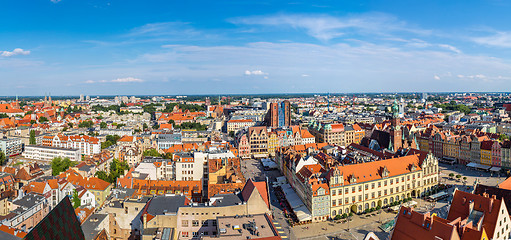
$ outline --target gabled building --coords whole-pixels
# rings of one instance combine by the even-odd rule
[[[471,228],[480,231],[483,229],[489,239],[509,239],[511,231],[509,227],[511,220],[504,201],[500,200],[495,196],[490,196],[487,194],[483,194],[483,196],[456,190],[454,194],[447,218],[448,221],[460,221],[463,226],[471,226]]]

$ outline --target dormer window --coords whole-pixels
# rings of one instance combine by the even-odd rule
[[[356,183],[357,180],[355,176],[353,175],[351,175],[349,181],[351,183]]]
[[[382,177],[388,177],[390,173],[386,167],[387,166],[384,166],[382,172]]]
[[[411,169],[411,171],[416,171],[416,167],[415,164],[412,164]]]

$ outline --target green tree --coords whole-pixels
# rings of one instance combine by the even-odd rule
[[[181,129],[194,129],[198,131],[203,131],[207,130],[207,126],[199,123],[198,123],[185,122],[180,125],[176,125],[175,127]]]
[[[143,123],[143,130],[145,131],[148,127],[149,126],[145,123]]]
[[[0,113],[0,118],[8,118],[9,116],[8,115],[4,113]]]
[[[510,138],[509,137],[503,134],[500,134],[499,137],[499,141],[501,141],[501,142],[506,140]]]
[[[32,130],[30,131],[29,144],[34,145],[36,144],[35,131],[36,130]]]
[[[117,144],[117,142],[120,138],[120,136],[116,135],[107,135],[106,137],[106,141],[102,143],[101,144],[101,148],[104,149],[105,149],[113,145]]]
[[[76,188],[73,193],[73,198],[72,200],[73,206],[75,209],[81,206],[81,201],[78,195],[78,191],[77,193]]]
[[[148,149],[143,152],[143,156],[161,157],[161,155],[156,149],[152,148],[153,149]]]
[[[129,170],[129,165],[125,162],[120,162],[119,160],[115,159],[114,159],[111,164],[110,167],[109,182],[111,183],[115,183],[117,178],[122,175],[123,175],[125,170]]]
[[[62,159],[61,157],[56,157],[52,159],[51,164],[52,171],[52,175],[55,176],[65,171],[76,164],[76,163],[67,158]]]
[[[89,120],[90,121],[83,121],[80,123],[79,123],[78,127],[83,128],[90,128],[92,127],[94,123],[93,122]]]
[[[6,161],[6,157],[4,152],[0,150],[0,165],[4,165]]]
[[[50,121],[45,117],[43,116],[39,118],[39,122],[42,123],[43,123]]]
[[[235,134],[234,135],[234,131],[230,131],[229,134],[230,137],[233,138],[234,138]]]
[[[109,178],[108,173],[107,173],[104,171],[99,171],[95,173],[95,176],[98,177],[98,178],[108,182],[110,181]]]
[[[173,157],[172,153],[168,152],[164,154],[161,156],[165,159],[173,159]]]
[[[100,124],[100,128],[105,129],[103,128],[107,128],[107,123],[105,122],[101,122]]]

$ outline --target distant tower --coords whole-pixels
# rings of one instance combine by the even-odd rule
[[[396,151],[402,148],[403,146],[402,131],[400,123],[399,114],[399,107],[397,101],[395,100],[392,107],[392,115],[390,133],[391,137],[391,141],[389,145],[390,150],[395,151]]]
[[[18,95],[16,95],[15,106],[16,110],[17,109],[21,108],[19,106],[18,98]]]
[[[48,106],[52,107],[51,106],[53,105],[51,95],[51,93],[49,93]]]

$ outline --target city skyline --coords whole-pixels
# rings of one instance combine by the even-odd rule
[[[0,95],[43,96],[50,91],[54,96],[69,95],[181,95],[288,93],[335,92],[339,93],[358,92],[503,92],[511,79],[511,65],[509,55],[511,44],[511,30],[505,24],[509,18],[510,3],[502,1],[431,1],[409,5],[402,1],[387,2],[383,1],[359,2],[302,1],[289,3],[275,1],[238,3],[230,1],[173,3],[158,0],[145,5],[137,1],[89,1],[49,0],[35,2],[27,6],[18,1],[0,3],[5,10],[0,19],[4,23],[0,30],[0,76],[2,84]]]

